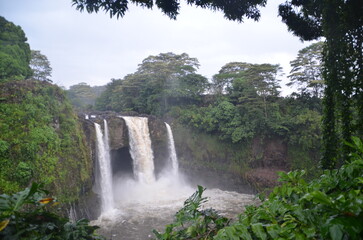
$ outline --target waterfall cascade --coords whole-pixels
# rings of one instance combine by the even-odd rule
[[[168,143],[169,157],[171,162],[172,170],[174,175],[178,175],[178,161],[176,152],[175,147],[173,135],[171,128],[169,124],[165,122],[166,127],[168,136]]]
[[[155,180],[154,169],[154,159],[147,118],[139,117],[122,117],[125,121],[129,135],[129,149],[132,160],[134,178],[128,174],[112,175],[115,169],[111,169],[110,154],[110,149],[108,145],[108,132],[107,121],[104,121],[104,134],[102,133],[101,126],[95,122],[95,128],[97,140],[97,147],[99,171],[98,181],[100,186],[101,204],[101,216],[92,223],[101,227],[98,232],[110,239],[130,240],[135,239],[150,239],[150,229],[163,228],[165,225],[173,220],[175,212],[183,206],[183,202],[196,190],[184,181],[182,174],[178,174],[178,161],[175,149],[173,135],[170,126],[165,122],[168,136],[169,164],[172,169],[165,169]],[[209,207],[215,208],[224,215],[225,213],[234,214],[238,212],[244,205],[253,201],[254,196],[224,191],[217,189],[212,189],[205,192],[206,196],[210,197],[213,201]],[[119,159],[112,159],[114,166],[126,159]],[[70,217],[75,218],[74,206],[70,211]],[[127,162],[131,163],[130,155],[127,155]],[[112,157],[119,156],[126,156],[113,154]],[[90,114],[90,120],[95,118]]]
[[[101,192],[101,212],[104,213],[110,212],[114,207],[113,185],[112,182],[112,172],[110,158],[108,138],[108,127],[107,122],[108,121],[104,120],[104,124],[105,134],[102,133],[101,126],[95,122],[96,137],[97,141],[98,164],[100,175],[99,180]]]
[[[134,175],[137,180],[142,183],[151,183],[155,182],[154,168],[153,153],[151,145],[151,142],[148,125],[148,119],[143,117],[122,117],[125,121],[128,128],[129,136],[130,150],[130,154],[133,160],[133,167]]]

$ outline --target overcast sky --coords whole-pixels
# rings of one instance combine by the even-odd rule
[[[21,26],[27,36],[31,49],[40,51],[47,56],[53,69],[52,79],[54,83],[66,87],[82,82],[92,85],[105,85],[113,78],[122,78],[127,74],[135,72],[138,65],[148,56],[168,52],[179,54],[184,52],[198,59],[201,65],[198,73],[210,78],[219,71],[224,64],[234,61],[257,63],[265,63],[280,64],[283,68],[286,77],[290,69],[289,62],[296,58],[298,51],[312,43],[301,41],[289,32],[278,16],[278,4],[283,1],[269,0],[268,6],[262,10],[262,17],[258,23],[248,19],[243,23],[238,23],[226,20],[221,12],[215,12],[190,6],[183,4],[179,15],[176,21],[171,20],[156,8],[151,10],[131,5],[125,17],[121,19],[114,18],[110,19],[109,15],[103,12],[89,14],[85,12],[80,13],[72,5],[71,0],[0,0],[0,15],[17,25]]]

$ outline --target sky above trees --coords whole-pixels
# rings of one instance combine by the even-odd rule
[[[102,12],[96,14],[80,13],[71,5],[71,1],[60,1],[38,0],[34,1],[18,0],[5,0],[0,2],[0,15],[22,27],[27,36],[31,49],[40,51],[47,56],[53,69],[52,79],[54,83],[67,87],[82,82],[86,82],[91,85],[103,85],[109,82],[111,78],[121,78],[128,74],[136,71],[138,64],[149,55],[156,55],[160,53],[173,52],[177,54],[186,53],[198,59],[201,65],[198,73],[210,78],[219,71],[222,66],[229,62],[243,62],[281,64],[285,75],[289,75],[290,67],[289,62],[295,59],[299,50],[312,43],[302,42],[287,31],[287,27],[277,15],[279,1],[270,1],[266,8],[262,9],[261,18],[258,23],[247,19],[243,24],[225,20],[222,13],[183,5],[176,21],[171,20],[157,9],[149,10],[131,6],[125,17],[120,19],[112,18]]]

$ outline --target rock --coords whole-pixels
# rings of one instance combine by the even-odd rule
[[[109,129],[110,147],[111,150],[117,150],[124,147],[128,147],[129,145],[128,134],[127,127],[125,122],[122,118],[113,116],[109,118],[108,117],[107,121]]]
[[[285,170],[288,169],[287,156],[287,144],[283,140],[276,137],[274,138],[266,138],[262,139],[257,136],[252,142],[251,149],[252,147],[252,152],[253,160],[250,164],[252,168],[277,168]]]

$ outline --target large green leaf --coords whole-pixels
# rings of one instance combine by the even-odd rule
[[[251,225],[252,230],[254,233],[258,238],[258,239],[265,240],[267,239],[267,235],[262,224],[263,223],[256,223]]]

